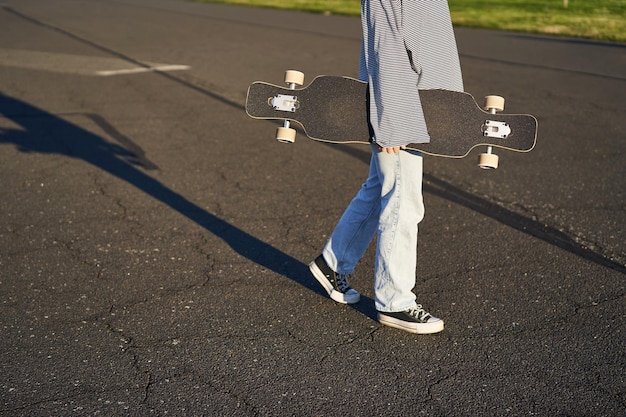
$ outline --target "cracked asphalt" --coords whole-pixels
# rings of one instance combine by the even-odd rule
[[[375,320],[372,285],[373,247],[358,266],[352,283],[364,296],[355,307],[334,304],[309,274],[307,268],[367,173],[368,147],[326,146],[299,137],[292,147],[273,143],[275,123],[248,119],[243,109],[247,86],[257,79],[281,84],[285,68],[302,70],[310,81],[317,74],[356,75],[360,40],[359,18],[316,15],[170,0],[0,0],[0,260],[1,340],[0,416],[158,415],[257,416],[297,415],[618,416],[626,415],[626,299],[625,120],[626,46],[619,44],[457,28],[466,90],[478,97],[495,93],[507,97],[507,113],[533,113],[539,120],[539,143],[529,155],[500,152],[500,169],[487,173],[476,168],[477,152],[464,160],[425,159],[426,217],[420,228],[417,299],[447,323],[443,334],[419,336],[380,326]]]

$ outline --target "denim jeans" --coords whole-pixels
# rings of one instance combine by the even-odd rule
[[[423,160],[419,152],[402,150],[397,154],[381,152],[377,147],[373,146],[368,178],[345,211],[324,248],[323,255],[328,265],[337,273],[351,274],[375,235],[377,233],[377,244],[374,276],[375,306],[378,311],[391,312],[404,311],[415,304],[415,295],[412,291],[415,285],[418,224],[424,217],[422,186]]]

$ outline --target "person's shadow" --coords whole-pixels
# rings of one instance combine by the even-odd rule
[[[328,296],[311,275],[307,265],[270,245],[210,213],[148,175],[142,170],[155,168],[136,145],[129,141],[124,142],[125,147],[108,142],[101,137],[27,103],[0,93],[0,116],[10,119],[22,129],[0,129],[0,144],[14,144],[20,152],[34,152],[52,154],[59,154],[82,160],[128,183],[186,217],[221,239],[240,255],[259,265],[285,277],[324,297]],[[351,307],[375,320],[375,312],[372,299],[362,296],[362,301]],[[114,133],[114,128],[99,116],[85,114],[109,133]]]

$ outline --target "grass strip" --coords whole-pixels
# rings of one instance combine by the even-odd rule
[[[626,43],[626,0],[449,0],[453,24],[460,26],[553,35]],[[322,1],[308,0],[194,0],[199,2],[232,4],[286,9],[327,14],[360,15],[360,0],[326,0]]]

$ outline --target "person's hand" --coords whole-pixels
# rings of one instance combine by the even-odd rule
[[[405,149],[405,146],[389,147],[383,147],[379,146],[379,148],[381,152],[385,152],[389,154],[394,153],[396,154],[399,153],[400,149]]]

